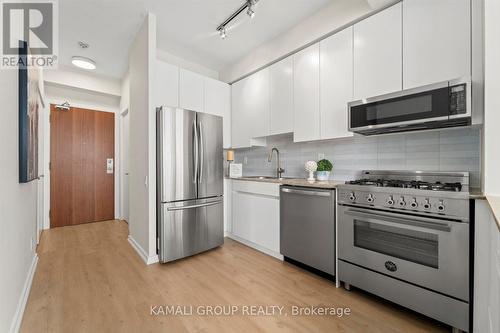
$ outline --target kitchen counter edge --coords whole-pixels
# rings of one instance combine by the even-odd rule
[[[282,185],[298,186],[305,187],[317,188],[328,189],[334,189],[341,184],[345,184],[345,181],[337,181],[333,180],[327,181],[316,181],[312,183],[307,181],[306,179],[295,178],[277,179],[272,179],[268,178],[264,179],[260,179],[251,177],[246,177],[234,178],[226,177],[226,179],[231,180],[248,181],[259,182],[274,183]]]

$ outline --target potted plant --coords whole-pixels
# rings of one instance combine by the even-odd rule
[[[331,170],[332,172],[333,167],[332,163],[328,160],[327,159],[323,159],[317,162],[317,179],[321,181],[324,181],[329,180],[330,174]]]

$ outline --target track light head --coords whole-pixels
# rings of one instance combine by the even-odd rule
[[[247,10],[247,15],[252,19],[254,18],[255,14],[255,12],[252,7],[254,6],[249,6]]]
[[[225,26],[222,26],[219,31],[220,37],[221,39],[225,39],[227,37],[226,30]]]

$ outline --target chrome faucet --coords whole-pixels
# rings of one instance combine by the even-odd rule
[[[273,147],[268,156],[268,162],[271,162],[272,160],[273,153],[275,150],[277,157],[277,167],[276,171],[277,175],[277,178],[282,178],[282,174],[286,171],[280,166],[280,154],[279,150],[275,147]]]

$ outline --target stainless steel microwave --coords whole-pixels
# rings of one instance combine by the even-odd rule
[[[424,86],[348,103],[349,123],[349,130],[356,133],[367,135],[447,127],[466,126],[471,124],[471,79],[461,79]]]

